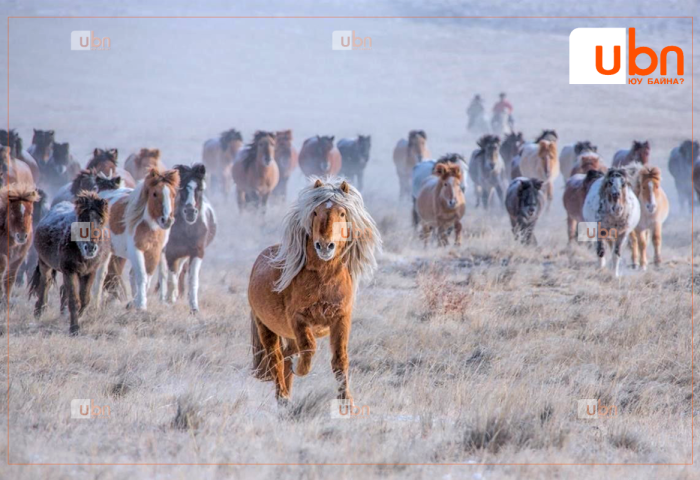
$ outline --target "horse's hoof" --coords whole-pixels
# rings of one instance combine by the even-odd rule
[[[129,310],[131,310],[133,307],[133,302],[128,302],[126,305],[126,309]]]
[[[278,406],[284,408],[288,407],[291,403],[290,397],[286,396],[278,396],[277,399]]]
[[[639,267],[638,266],[637,264],[633,264],[629,267],[633,270],[635,270]]]
[[[194,316],[198,314],[199,313],[199,309],[197,308],[192,308],[190,311],[190,315]]]
[[[69,332],[70,335],[76,335],[78,334],[80,329],[79,325],[70,325]]]

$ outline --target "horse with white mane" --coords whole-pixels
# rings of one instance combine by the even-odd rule
[[[360,279],[370,276],[376,268],[375,253],[381,249],[381,240],[378,228],[366,209],[359,191],[346,182],[332,181],[327,184],[317,178],[313,184],[303,189],[285,219],[282,243],[265,249],[258,257],[252,269],[247,296],[251,307],[251,340],[253,352],[253,369],[258,379],[275,381],[277,402],[284,403],[290,399],[293,375],[304,376],[309,373],[316,348],[316,338],[329,335],[332,352],[331,366],[339,385],[338,399],[352,401],[349,386],[347,346],[349,339],[354,296]],[[299,360],[293,371],[292,355],[299,355]]]

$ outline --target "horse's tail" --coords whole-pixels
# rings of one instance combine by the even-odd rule
[[[38,290],[41,283],[41,272],[38,263],[28,285],[29,291],[29,297],[36,295],[38,296]],[[55,280],[56,276],[56,270],[52,270],[52,276],[45,279],[47,284],[46,288],[49,289]]]
[[[257,322],[254,314],[251,310],[250,320],[251,318],[251,345],[253,357],[253,363],[252,367],[253,375],[257,378],[265,381],[272,380],[269,365],[269,359],[268,359],[264,348],[260,339]]]

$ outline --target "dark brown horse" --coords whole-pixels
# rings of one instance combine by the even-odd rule
[[[176,200],[175,221],[171,229],[166,246],[164,250],[165,266],[167,270],[167,283],[162,276],[162,265],[160,283],[162,300],[172,303],[176,301],[178,294],[181,290],[182,284],[177,284],[186,268],[189,278],[188,291],[190,308],[193,313],[199,310],[198,298],[199,280],[199,273],[206,247],[213,241],[217,228],[216,217],[213,209],[204,196],[206,168],[202,163],[191,166],[178,165],[174,168],[180,172],[180,187]]]
[[[122,168],[118,166],[118,149],[104,149],[96,148],[93,153],[93,157],[89,161],[86,167],[89,169],[94,168],[98,173],[102,173],[107,178],[111,178],[117,176],[121,178],[126,188],[134,188],[136,183],[131,174]]]
[[[522,132],[515,133],[508,133],[500,146],[499,151],[504,163],[504,180],[511,181],[511,167],[513,158],[516,156],[525,142]]]
[[[274,132],[257,131],[252,142],[240,151],[232,169],[233,179],[236,185],[236,190],[239,209],[243,211],[247,205],[252,203],[256,206],[261,206],[264,212],[269,196],[279,182],[279,169],[274,158],[276,142]]]
[[[108,201],[100,198],[93,192],[82,192],[73,203],[64,202],[58,205],[40,222],[35,235],[35,245],[40,259],[30,283],[30,295],[36,295],[35,316],[40,317],[44,310],[48,299],[48,293],[57,272],[63,273],[63,287],[70,314],[70,333],[75,334],[80,330],[78,319],[88,306],[91,298],[91,290],[98,268],[108,259],[110,247],[107,225],[109,214]]]
[[[0,238],[4,239],[0,243],[0,271],[4,292],[4,299],[8,302],[20,266],[23,262],[32,244],[33,226],[32,222],[34,202],[37,198],[37,192],[33,187],[22,185],[10,185],[0,189]]]
[[[358,135],[358,137],[350,139],[341,139],[338,143],[338,148],[342,156],[341,174],[349,180],[357,185],[359,190],[363,191],[363,181],[364,171],[369,161],[371,145],[371,136]]]
[[[299,155],[299,161],[300,167],[305,176],[311,176],[328,177],[336,175],[340,172],[342,163],[340,152],[334,145],[334,136],[317,136],[304,140],[302,148]]]
[[[32,143],[28,150],[29,154],[34,158],[41,168],[44,163],[48,162],[53,153],[54,139],[55,132],[52,130],[45,130],[47,131],[33,129],[33,134]]]
[[[292,144],[293,138],[292,130],[286,130],[276,132],[275,160],[278,165],[280,176],[278,186],[273,190],[273,195],[282,199],[286,199],[287,189],[287,185],[289,178],[298,165],[298,153],[296,149]]]

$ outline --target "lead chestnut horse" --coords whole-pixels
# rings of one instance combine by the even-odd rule
[[[261,206],[264,213],[269,197],[279,181],[279,170],[275,158],[276,139],[274,133],[262,131],[257,131],[252,142],[239,152],[232,168],[233,179],[236,185],[236,191],[239,210],[243,212],[249,203],[257,207]]]
[[[341,171],[342,161],[340,153],[334,145],[334,136],[317,136],[304,140],[302,148],[299,155],[299,164],[302,171],[306,176],[315,176],[324,177],[337,175]]]
[[[376,267],[375,252],[381,249],[381,240],[378,228],[365,208],[360,193],[346,182],[333,181],[326,183],[317,178],[314,184],[303,189],[285,219],[282,244],[266,248],[258,257],[252,269],[248,291],[248,298],[251,308],[251,337],[254,373],[259,379],[275,381],[277,402],[284,403],[290,399],[293,375],[304,376],[309,373],[316,348],[316,338],[330,335],[330,345],[332,352],[331,366],[339,385],[337,398],[352,401],[349,386],[347,349],[351,325],[353,302],[358,283],[363,277],[370,276]],[[338,225],[350,228],[353,234],[344,236],[339,231]],[[296,367],[292,369],[292,355],[300,355]]]

